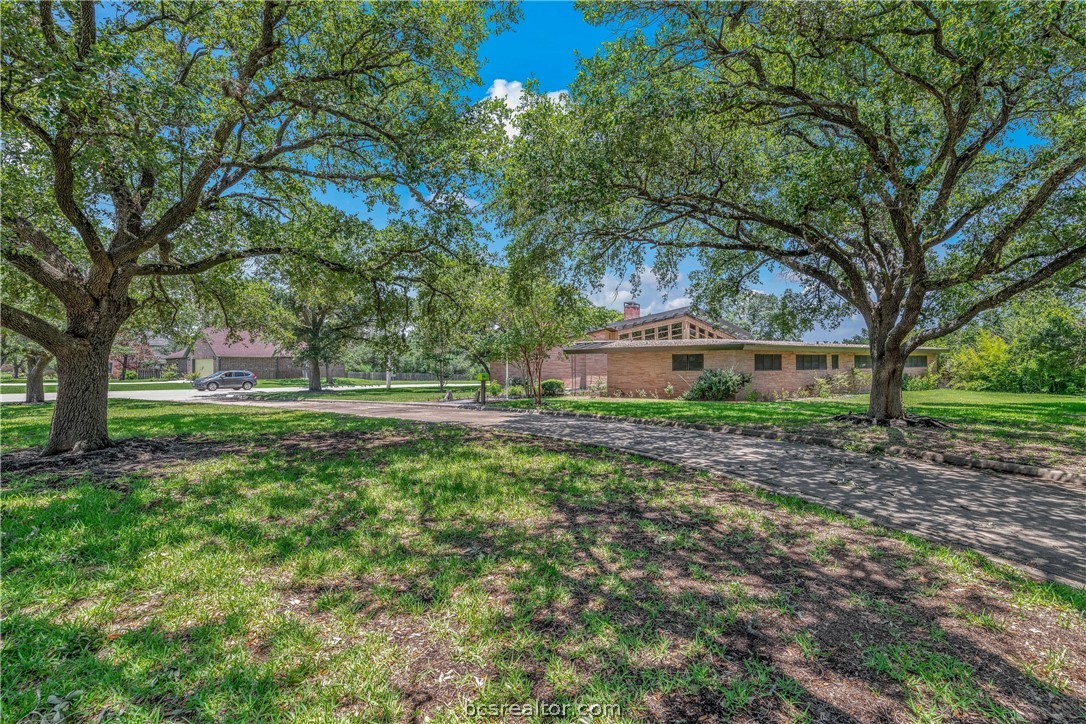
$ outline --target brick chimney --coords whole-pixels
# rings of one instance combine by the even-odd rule
[[[627,320],[640,317],[640,305],[636,302],[624,302],[624,319]]]

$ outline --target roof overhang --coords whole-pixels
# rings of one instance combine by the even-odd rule
[[[841,352],[863,353],[869,351],[869,346],[861,344],[833,343],[810,343],[770,340],[705,340],[642,341],[614,340],[584,342],[578,343],[562,348],[566,355],[648,351],[687,350],[697,351],[718,350],[741,350],[747,348],[772,351],[812,353]],[[937,353],[947,351],[944,347],[926,347],[917,348],[913,353]]]

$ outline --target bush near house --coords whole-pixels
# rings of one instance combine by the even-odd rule
[[[696,401],[725,401],[733,399],[739,390],[751,381],[751,375],[732,368],[727,369],[710,369],[703,371],[690,388],[681,398],[685,400]]]
[[[541,392],[543,397],[553,397],[562,396],[565,391],[565,385],[563,381],[559,379],[550,379],[542,381],[541,385]]]

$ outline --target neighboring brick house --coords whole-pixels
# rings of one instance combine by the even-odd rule
[[[203,331],[201,335],[191,347],[164,357],[166,361],[177,365],[179,373],[183,375],[193,373],[203,376],[222,370],[240,369],[252,372],[259,378],[271,379],[298,378],[305,376],[305,369],[290,356],[284,353],[273,344],[262,340],[256,335],[246,332],[238,332],[232,335],[229,331],[209,328]],[[335,376],[344,376],[344,369],[341,365],[332,365],[331,373]]]
[[[587,389],[586,379],[596,376],[605,379],[609,394],[638,395],[643,389],[646,395],[664,397],[669,384],[676,397],[687,390],[703,369],[734,367],[751,375],[752,381],[749,387],[762,396],[792,391],[812,385],[816,378],[871,367],[867,345],[757,340],[746,330],[727,323],[712,323],[692,315],[689,307],[643,316],[637,303],[625,303],[623,321],[587,332],[588,338],[551,351],[550,358],[545,364],[543,378],[562,378],[569,389]],[[907,361],[906,374],[923,374],[936,365],[939,348],[921,347]],[[500,363],[493,366],[498,381],[504,381]],[[520,373],[511,365],[510,376]]]

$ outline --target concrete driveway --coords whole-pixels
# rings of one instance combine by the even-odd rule
[[[835,449],[728,434],[541,415],[494,409],[480,411],[453,404],[402,404],[318,400],[271,402],[238,400],[242,404],[465,425],[561,439],[606,447],[715,473],[796,496],[938,542],[969,548],[1024,567],[1038,577],[1086,587],[1086,487],[1042,481],[1038,479],[894,458],[878,458]]]

